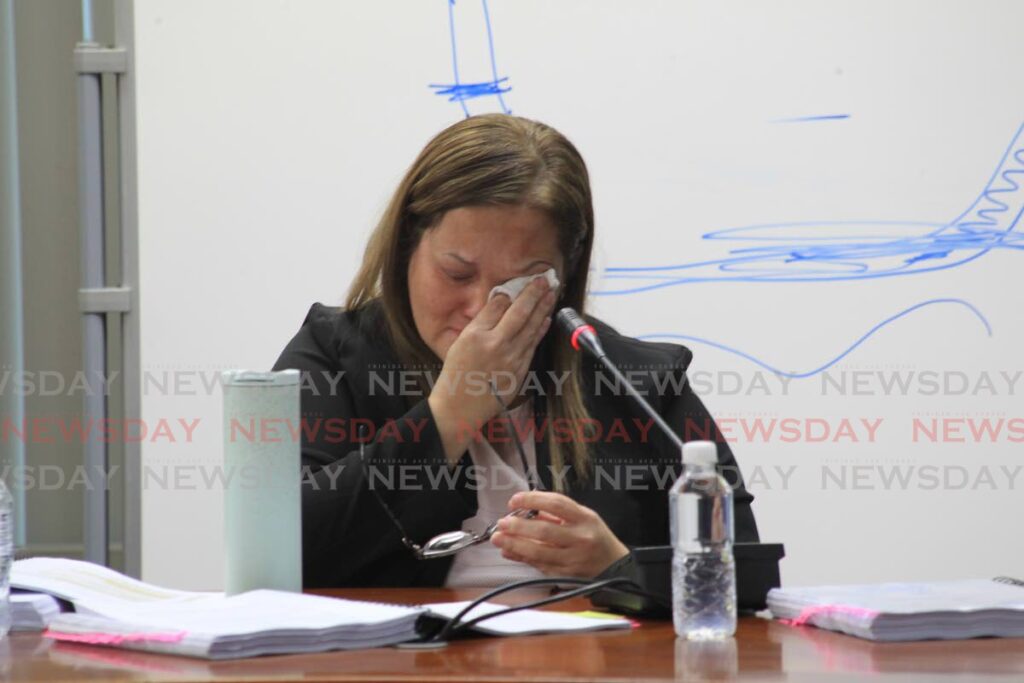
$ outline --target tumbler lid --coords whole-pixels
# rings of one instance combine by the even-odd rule
[[[299,371],[294,369],[273,372],[269,371],[237,370],[222,371],[222,381],[225,386],[291,386],[299,383]]]

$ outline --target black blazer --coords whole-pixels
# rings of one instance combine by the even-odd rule
[[[391,349],[379,306],[374,303],[355,312],[315,304],[273,368],[303,370],[301,387],[303,488],[302,497],[304,587],[371,586],[441,586],[446,578],[452,559],[417,560],[401,542],[401,537],[369,486],[377,489],[415,542],[421,543],[437,534],[458,529],[476,510],[476,491],[468,452],[455,468],[449,468],[429,405]],[[587,357],[581,369],[587,408],[601,429],[591,451],[593,470],[584,477],[570,467],[562,472],[566,495],[599,513],[613,533],[628,547],[669,544],[667,493],[680,469],[680,453],[629,396],[614,389],[614,383]],[[699,398],[691,391],[684,374],[693,354],[680,345],[643,342],[623,336],[591,317],[607,353],[684,441],[707,437],[718,442],[719,466],[734,485],[736,541],[753,543],[759,539],[750,504],[753,498],[743,487],[734,457]],[[535,452],[543,488],[554,490],[548,446],[541,429]],[[356,442],[359,423],[365,427],[365,467]],[[535,400],[536,424],[545,424],[544,399]],[[541,348],[534,363],[546,355]]]

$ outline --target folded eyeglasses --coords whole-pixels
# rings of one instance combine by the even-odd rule
[[[424,560],[450,556],[468,548],[488,541],[497,529],[499,521],[493,522],[480,532],[474,533],[462,529],[443,533],[433,537],[421,545],[412,541],[400,521],[390,508],[379,491],[371,486],[372,491],[383,509],[401,535],[401,541],[413,554],[417,559]],[[518,439],[512,439],[516,447],[531,491],[539,488],[534,476],[528,465],[526,454]],[[511,511],[501,518],[517,517],[531,519],[539,515],[538,511],[520,508]],[[368,476],[365,458],[365,441],[362,437],[364,431],[360,424],[360,459],[364,474]],[[491,384],[492,392],[499,402],[503,413],[508,417],[508,407],[498,394],[492,380]]]

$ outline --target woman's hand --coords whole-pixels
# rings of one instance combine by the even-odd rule
[[[629,550],[611,531],[596,512],[559,493],[539,491],[532,491],[513,494],[509,502],[509,510],[520,508],[538,510],[540,514],[532,519],[521,517],[505,517],[499,520],[498,531],[491,537],[491,542],[500,549],[506,559],[528,563],[545,574],[590,578],[599,574],[615,561],[628,554]]]
[[[463,330],[449,348],[440,374],[428,399],[431,410],[437,423],[449,462],[454,462],[459,458],[480,426],[499,412],[500,406],[487,384],[492,379],[505,396],[511,397],[523,383],[537,346],[549,328],[556,295],[544,278],[533,280],[513,303],[503,294],[490,300]]]

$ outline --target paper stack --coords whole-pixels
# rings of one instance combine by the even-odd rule
[[[61,609],[57,600],[50,595],[38,593],[31,593],[11,592],[10,601],[12,617],[11,631],[39,631],[45,629],[52,619],[60,613]]]
[[[774,616],[796,624],[810,624],[821,628],[839,631],[870,640],[897,641],[936,639],[959,639],[985,636],[1004,637],[1024,637],[1024,586],[1012,579],[966,580],[923,583],[894,583],[870,585],[849,585],[772,589],[768,595],[768,606]]]
[[[58,640],[107,645],[213,659],[226,659],[278,653],[306,653],[330,650],[376,647],[412,640],[417,637],[416,622],[425,609],[265,590],[257,590],[230,597],[219,596],[203,600],[109,610],[103,616],[84,614],[62,614],[51,622],[47,635]]]
[[[213,659],[228,659],[268,654],[317,652],[329,650],[377,647],[416,640],[438,628],[440,623],[456,614],[469,603],[441,603],[423,606],[398,605],[258,589],[229,597],[219,593],[177,591],[149,585],[100,566],[72,560],[36,558],[14,562],[11,584],[20,589],[46,593],[72,602],[77,612],[60,614],[53,618],[44,635],[59,640]],[[623,619],[597,619],[542,610],[525,610],[487,619],[472,630],[500,635],[630,628],[630,621]],[[504,606],[485,603],[474,608],[466,619],[493,613]]]

